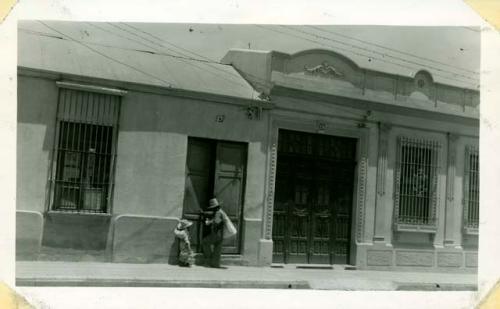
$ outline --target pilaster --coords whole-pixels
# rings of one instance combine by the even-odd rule
[[[378,243],[390,241],[391,227],[391,221],[390,217],[391,211],[387,206],[391,203],[386,202],[389,197],[386,193],[388,161],[389,143],[389,134],[391,129],[391,125],[387,123],[379,123],[378,128],[378,148],[377,171],[376,188],[377,188],[375,212],[375,228],[373,241]]]
[[[447,140],[448,145],[447,150],[447,163],[446,186],[446,198],[444,232],[444,241],[443,245],[452,247],[457,245],[459,241],[456,237],[455,229],[457,224],[460,223],[455,221],[456,211],[459,211],[460,200],[455,199],[455,182],[457,162],[457,145],[458,135],[448,133]]]

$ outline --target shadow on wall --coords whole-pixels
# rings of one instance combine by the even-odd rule
[[[96,216],[65,213],[47,213],[44,218],[45,224],[36,235],[43,235],[41,252],[37,249],[27,248],[20,259],[60,261],[88,261],[134,263],[167,263],[173,265],[178,264],[178,256],[179,244],[173,232],[178,220],[177,218],[155,217],[145,217],[129,215],[123,215],[113,218],[109,216]],[[20,249],[27,247],[25,243],[18,241]],[[27,255],[33,253],[33,257]]]
[[[178,263],[179,242],[179,240],[173,235],[171,236],[175,239],[174,240],[171,244],[170,247],[167,252],[169,253],[168,258],[168,264],[173,265],[177,265]],[[168,242],[167,245],[168,247]]]
[[[128,215],[121,215],[115,218],[114,227],[112,249],[112,261],[126,263],[176,263],[178,248],[175,237],[173,232],[178,223],[178,219],[174,217],[152,217]]]

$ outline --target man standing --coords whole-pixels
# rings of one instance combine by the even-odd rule
[[[220,206],[221,206],[216,198],[209,199],[209,206],[204,213],[204,236],[202,240],[202,245],[204,257],[205,265],[211,267],[220,268],[220,264],[223,236],[224,223],[223,216],[220,210]]]

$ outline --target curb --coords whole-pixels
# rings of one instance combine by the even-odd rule
[[[167,287],[190,288],[223,288],[246,289],[312,289],[307,281],[259,281],[203,280],[155,280],[133,279],[63,279],[49,278],[45,279],[27,278],[16,278],[16,286],[47,287],[58,287],[63,286],[74,287],[78,286],[97,287]]]
[[[396,286],[396,291],[477,291],[478,289],[477,284],[466,284],[444,283],[420,283],[410,282],[412,283],[406,282],[395,282]]]
[[[162,287],[185,288],[215,288],[238,289],[326,289],[312,286],[309,282],[304,280],[284,281],[275,281],[265,280],[261,281],[231,280],[159,280],[137,279],[107,279],[85,278],[16,278],[16,286],[41,287],[142,287]],[[406,291],[477,291],[477,284],[435,283],[399,282],[393,282],[393,287],[385,290]],[[352,286],[341,287],[343,286],[338,286],[325,288],[328,290],[373,290],[364,288],[359,289]]]

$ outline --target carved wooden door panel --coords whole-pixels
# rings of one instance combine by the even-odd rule
[[[279,263],[348,264],[349,258],[351,220],[356,144],[356,140],[352,139],[280,130],[279,137],[278,162],[276,176],[273,224],[273,261]]]
[[[288,210],[294,203],[293,199],[295,195],[294,192],[293,170],[292,172],[293,163],[294,162],[287,157],[283,157],[279,159],[276,178],[275,197],[273,217],[273,226],[272,230],[273,246],[273,261],[276,263],[285,263],[285,255],[288,248],[288,237],[287,233],[288,229]]]
[[[332,232],[332,264],[349,264],[349,254],[351,235],[351,217],[353,201],[353,187],[352,182],[355,180],[350,176],[354,170],[354,165],[347,165],[337,166],[336,170],[339,171],[338,176],[332,179],[332,191],[333,195],[332,204],[332,221],[333,225]]]
[[[288,250],[287,263],[308,263],[310,244],[311,215],[313,199],[313,191],[311,169],[311,162],[304,160],[300,160],[294,159],[294,165],[295,171],[293,189],[293,204],[288,204],[288,215],[289,219],[288,228]]]
[[[314,187],[314,195],[313,208],[311,212],[312,226],[311,236],[310,257],[309,262],[315,264],[327,264],[331,263],[330,257],[331,251],[332,218],[331,203],[333,197],[330,186],[330,180],[331,168],[327,161],[317,161],[315,165],[314,176],[315,176]]]

